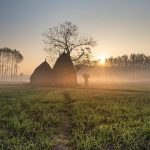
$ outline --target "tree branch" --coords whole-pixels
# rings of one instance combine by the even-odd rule
[[[96,42],[95,42],[91,39],[88,41],[83,41],[85,42],[81,41],[83,42],[80,41],[80,43],[75,45],[75,44],[70,45],[73,47],[70,48],[70,52],[76,48],[82,46],[94,46]]]
[[[54,38],[54,37],[47,35],[49,34],[44,34],[44,35],[48,40],[49,38],[49,41],[53,40],[52,41],[54,42],[47,42],[46,41],[44,42],[51,44],[49,43],[57,42],[65,45],[65,42],[59,40]]]
[[[52,53],[59,54],[65,52],[69,55],[75,54],[75,59],[72,60],[74,61],[80,59],[81,57],[90,51],[90,50],[87,49],[87,47],[91,47],[95,45],[97,43],[90,37],[82,37],[78,32],[78,27],[70,22],[63,22],[65,23],[61,24],[57,27],[49,28],[48,32],[45,32],[43,35],[45,39],[43,40],[45,43],[47,47],[49,47],[48,51],[50,52],[48,53]]]
[[[79,59],[83,56],[85,52],[84,51],[76,58],[71,60],[74,61],[75,61]]]

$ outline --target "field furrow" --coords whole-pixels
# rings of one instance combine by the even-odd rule
[[[146,150],[150,149],[150,92],[144,92],[112,90],[88,89],[60,89],[38,88],[25,86],[19,87],[6,87],[0,90],[0,149],[3,150],[76,150],[108,150],[112,149],[117,150],[127,149]]]

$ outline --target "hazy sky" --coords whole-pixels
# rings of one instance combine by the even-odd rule
[[[42,62],[45,58],[45,52],[43,51],[44,45],[43,40],[41,33],[45,32],[48,28],[63,22],[67,20],[71,21],[79,27],[81,33],[85,35],[90,35],[99,42],[98,46],[93,49],[93,53],[97,59],[99,57],[104,54],[106,57],[119,55],[126,54],[133,52],[138,53],[136,52],[145,53],[150,55],[150,0],[0,0],[0,47],[7,47],[20,50],[24,56],[24,60],[20,67],[20,71],[26,74],[31,74],[34,68]]]

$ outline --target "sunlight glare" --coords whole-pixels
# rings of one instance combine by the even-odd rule
[[[104,65],[105,63],[106,57],[104,55],[100,55],[99,58],[100,65]]]

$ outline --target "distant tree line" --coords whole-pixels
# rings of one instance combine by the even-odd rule
[[[22,55],[19,51],[14,49],[15,50],[13,50],[9,48],[0,48],[0,79],[4,79],[13,78],[17,77],[18,69],[18,64],[23,60],[23,56]]]
[[[130,55],[126,55],[115,57],[111,57],[107,59],[106,60],[106,65],[104,66],[108,67],[117,68],[132,69],[142,70],[146,69],[150,69],[150,56],[146,56],[145,54],[134,54],[134,53]]]
[[[110,57],[105,60],[105,64],[100,64],[100,60],[92,60],[89,58],[75,62],[76,69],[79,74],[89,73],[91,76],[92,77],[97,77],[101,78],[102,82],[103,80],[108,81],[125,81],[137,82],[141,81],[143,82],[148,81],[149,83],[150,79],[149,75],[150,73],[150,56],[148,56],[144,54],[135,54],[133,53],[129,55],[124,55],[116,57]]]
[[[121,69],[119,68],[128,69],[139,69],[137,70],[142,69],[142,70],[145,69],[150,69],[150,56],[148,56],[144,54],[136,54],[132,53],[131,55],[126,55],[115,57],[106,58],[105,60],[105,64],[102,66],[106,68]],[[100,60],[91,60],[88,56],[82,60],[76,61],[75,64],[77,68],[92,67],[100,67],[103,65],[100,65]]]

